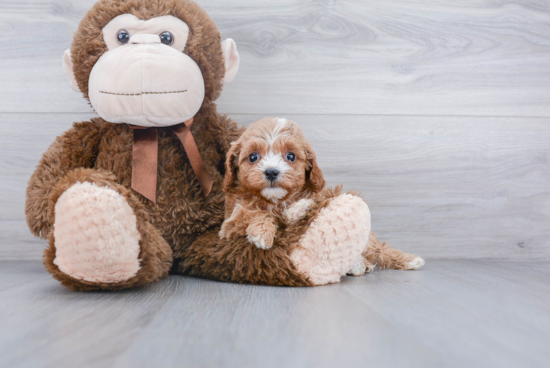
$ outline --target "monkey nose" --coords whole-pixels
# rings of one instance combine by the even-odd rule
[[[267,169],[264,173],[264,174],[268,180],[272,182],[277,179],[277,178],[279,175],[279,170],[271,168],[272,169]]]
[[[132,35],[129,42],[132,44],[148,44],[161,43],[160,37],[159,35],[151,34],[135,34],[133,35]]]

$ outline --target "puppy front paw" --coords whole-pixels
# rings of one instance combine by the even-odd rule
[[[267,249],[271,248],[273,244],[273,239],[271,239],[261,236],[262,235],[256,236],[248,234],[247,238],[250,243],[254,244],[257,248],[266,250]]]
[[[301,199],[285,210],[283,214],[286,224],[290,224],[301,219],[305,217],[307,213],[315,202],[311,199]]]
[[[254,244],[257,248],[266,250],[272,247],[274,242],[275,235],[277,230],[277,226],[273,224],[250,224],[247,229],[247,238],[250,243]]]

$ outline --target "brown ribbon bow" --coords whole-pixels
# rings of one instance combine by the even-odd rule
[[[129,126],[133,129],[134,135],[132,169],[132,188],[156,204],[157,167],[158,161],[158,133],[157,128],[151,128],[135,126]],[[207,171],[192,134],[191,129],[194,119],[192,118],[186,122],[170,127],[182,143],[198,181],[205,196],[209,194],[213,184],[213,180],[211,176]]]

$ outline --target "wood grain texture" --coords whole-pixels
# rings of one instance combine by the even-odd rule
[[[174,276],[153,285],[132,291],[75,293],[65,289],[47,275],[38,262],[0,262],[0,366],[11,367],[222,367],[403,367],[477,367],[526,368],[546,366],[550,360],[548,348],[550,341],[550,269],[548,261],[504,261],[440,260],[430,262],[420,271],[375,270],[372,274],[357,278],[347,277],[339,284],[314,288],[281,288],[238,285]]]
[[[199,2],[217,22],[223,37],[235,38],[241,55],[241,69],[235,81],[227,85],[218,105],[224,112],[272,114],[278,112],[316,114],[485,115],[506,116],[550,116],[550,2],[528,0],[479,0],[466,2],[407,0],[380,1],[376,0],[282,0],[275,2],[268,0],[200,0]],[[89,112],[90,108],[79,94],[70,89],[60,67],[63,51],[70,46],[72,35],[85,12],[92,6],[94,0],[11,1],[0,1],[0,112]]]
[[[316,151],[322,169],[329,185],[345,184],[343,188],[360,190],[372,210],[374,232],[398,248],[430,258],[550,258],[550,153],[550,125],[547,118],[424,117],[293,115],[281,115],[299,123]],[[84,114],[0,114],[0,119],[5,125],[0,140],[2,151],[0,158],[0,199],[0,259],[36,259],[40,257],[45,242],[35,240],[27,229],[24,217],[24,200],[26,184],[42,154],[57,135],[69,128],[73,121],[82,121],[90,116]],[[230,115],[239,122],[248,125],[264,115]]]

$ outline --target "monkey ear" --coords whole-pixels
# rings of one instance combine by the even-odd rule
[[[71,57],[71,53],[70,49],[67,49],[64,53],[62,62],[62,66],[64,71],[66,75],[69,80],[70,85],[72,89],[78,92],[80,92],[73,69],[73,65]]]
[[[241,146],[239,142],[234,141],[232,144],[230,149],[227,154],[225,164],[225,173],[223,185],[223,191],[228,192],[233,186],[236,181],[237,160],[240,153]]]
[[[225,65],[225,72],[224,83],[228,83],[232,81],[235,77],[239,68],[240,60],[236,44],[234,40],[229,38],[222,42],[222,48]]]
[[[306,172],[306,180],[310,187],[311,187],[312,191],[316,193],[321,191],[325,185],[325,181],[321,170],[317,163],[315,154],[311,149],[306,151],[309,167]]]

